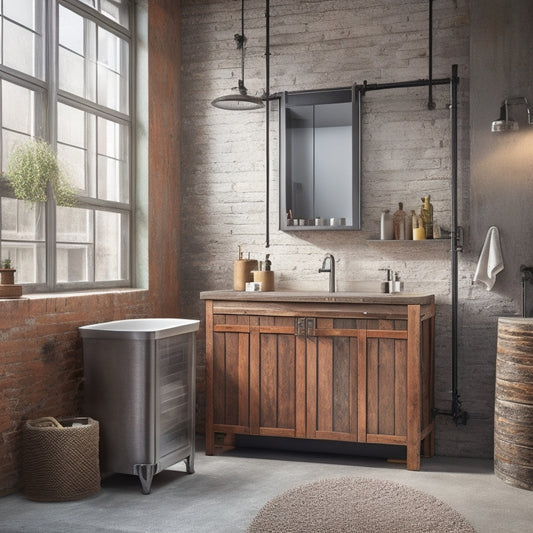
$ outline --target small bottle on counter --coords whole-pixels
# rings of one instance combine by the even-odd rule
[[[389,211],[390,210],[386,209],[382,211],[381,218],[381,231],[380,236],[381,240],[394,240],[394,232],[393,221]]]

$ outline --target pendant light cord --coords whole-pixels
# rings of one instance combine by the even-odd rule
[[[266,115],[265,119],[266,125],[265,140],[266,162],[265,160],[266,178],[266,192],[265,203],[266,207],[265,228],[265,247],[270,248],[270,233],[269,229],[270,221],[270,216],[269,212],[270,208],[270,193],[269,189],[270,167],[270,138],[269,133],[270,125],[270,9],[269,0],[266,0],[266,13],[265,11],[266,22],[265,26],[266,30],[265,45],[266,45],[265,56],[265,74],[266,80],[265,95]]]
[[[241,48],[241,84],[239,84],[239,90],[242,95],[245,90],[244,77],[244,73],[245,69],[244,66],[245,40],[246,40],[244,32],[244,0],[241,0],[241,36],[235,36],[239,45],[237,46]]]

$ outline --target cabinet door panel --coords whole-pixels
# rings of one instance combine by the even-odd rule
[[[235,331],[214,331],[213,336],[213,404],[214,424],[249,427],[249,360],[250,356],[248,331],[250,318],[228,315],[225,321],[227,327],[235,326]],[[219,322],[216,327],[222,327]]]
[[[357,420],[358,338],[359,334],[358,321],[345,319],[317,319],[314,332],[317,336],[308,338],[307,346],[308,378],[308,437],[313,438],[351,440],[357,440]]]
[[[258,409],[258,430],[261,435],[296,436],[304,430],[299,427],[306,422],[299,414],[298,397],[298,390],[306,376],[302,372],[299,351],[296,345],[296,337],[294,333],[294,317],[261,317],[259,331],[259,359],[258,384],[259,388]]]
[[[373,337],[371,331],[367,331],[367,352],[366,356],[367,382],[366,416],[367,422],[367,434],[397,436],[406,436],[407,430],[407,392],[406,388],[407,374],[407,339],[382,337],[384,332],[380,332],[379,336]]]

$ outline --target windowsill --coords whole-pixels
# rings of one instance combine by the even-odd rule
[[[108,289],[98,289],[75,291],[70,291],[50,293],[40,293],[24,294],[19,298],[0,298],[0,304],[7,302],[14,302],[26,300],[31,300],[67,298],[83,297],[92,296],[114,294],[148,293],[148,289],[140,288],[110,288]]]

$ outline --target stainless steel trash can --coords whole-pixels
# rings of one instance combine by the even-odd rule
[[[187,473],[194,473],[195,433],[195,360],[196,332],[199,327],[199,320],[162,318],[113,321],[80,327],[83,345],[85,388],[84,408],[87,415],[99,421],[101,450],[100,461],[102,472],[139,475],[143,493],[150,493],[153,475],[184,459]]]

